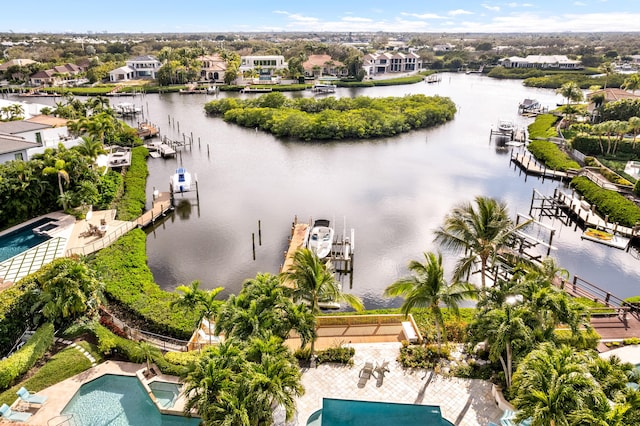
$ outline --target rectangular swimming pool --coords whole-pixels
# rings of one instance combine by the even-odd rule
[[[0,236],[0,263],[42,243],[50,239],[51,237],[44,235],[36,235],[33,231],[34,229],[57,220],[48,217],[44,217],[10,232],[4,235]]]

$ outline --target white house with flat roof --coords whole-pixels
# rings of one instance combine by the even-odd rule
[[[245,71],[257,69],[264,70],[286,69],[288,67],[288,63],[285,61],[284,56],[278,55],[268,55],[264,56],[241,56],[240,71]]]
[[[551,69],[583,69],[581,62],[576,60],[571,60],[565,55],[528,55],[526,58],[515,56],[504,58],[498,61],[498,64],[506,68],[528,68]]]
[[[363,58],[363,69],[369,77],[377,74],[411,72],[419,70],[422,66],[422,62],[420,56],[415,53],[389,52],[384,52],[380,53],[366,54]]]
[[[109,80],[112,82],[124,81],[138,79],[155,79],[158,71],[162,66],[162,64],[156,57],[149,55],[144,56],[140,56],[127,60],[125,66],[113,70],[109,72]]]

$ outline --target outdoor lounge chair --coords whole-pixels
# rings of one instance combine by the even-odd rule
[[[48,397],[45,396],[37,395],[30,393],[26,388],[22,387],[16,392],[20,399],[29,404],[37,404],[41,405],[45,403]]]
[[[359,374],[359,378],[358,387],[361,388],[365,386],[367,381],[369,380],[373,372],[373,363],[371,362],[366,362],[364,367],[360,370]]]
[[[25,422],[31,417],[31,413],[21,412],[16,412],[12,411],[10,407],[6,404],[2,404],[0,407],[0,413],[4,419],[11,421],[18,422]]]
[[[376,364],[376,368],[374,370],[377,375],[376,380],[377,378],[376,386],[379,387],[383,384],[384,376],[385,373],[390,371],[388,367],[389,361],[385,361],[380,365]]]

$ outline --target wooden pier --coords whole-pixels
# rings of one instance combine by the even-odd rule
[[[540,177],[552,179],[563,180],[568,179],[578,174],[578,170],[560,171],[546,168],[544,165],[540,165],[536,159],[530,154],[526,154],[523,152],[514,152],[511,157],[511,161],[528,175],[538,176]]]
[[[160,218],[165,216],[170,211],[174,209],[171,200],[171,194],[168,192],[160,192],[154,199],[152,206],[152,208],[141,215],[136,221],[137,226],[143,228],[152,224]]]
[[[285,254],[285,259],[283,264],[281,267],[280,272],[285,272],[289,271],[293,263],[293,259],[296,251],[300,248],[304,247],[306,238],[310,225],[305,223],[298,223],[296,217],[292,223],[291,236],[289,242],[289,247]]]

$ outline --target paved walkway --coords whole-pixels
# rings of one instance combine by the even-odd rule
[[[489,421],[497,422],[502,414],[491,394],[491,383],[484,381],[467,379],[447,378],[422,369],[412,370],[404,370],[396,361],[401,345],[397,343],[378,343],[374,344],[351,344],[355,348],[354,367],[321,364],[316,368],[303,370],[302,382],[307,392],[297,400],[298,424],[304,426],[309,416],[322,407],[322,397],[328,397],[346,399],[424,404],[441,406],[442,415],[455,425],[466,426],[486,426]],[[389,372],[385,374],[381,383],[373,376],[363,385],[359,385],[359,372],[367,361],[380,364],[385,361],[389,361]]]

